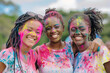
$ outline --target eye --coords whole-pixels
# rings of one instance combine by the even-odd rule
[[[32,29],[27,29],[28,31],[32,31]]]
[[[76,30],[76,28],[71,28],[71,31],[75,32]]]
[[[56,23],[55,28],[59,28],[60,27],[58,23],[57,25]]]
[[[80,31],[85,31],[85,29],[84,28],[80,28]]]
[[[51,27],[46,27],[46,30],[51,30]]]
[[[56,24],[55,28],[59,28],[58,24],[57,26]]]
[[[40,32],[38,31],[35,32],[38,34],[40,34]]]

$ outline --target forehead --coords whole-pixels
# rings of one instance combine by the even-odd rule
[[[31,19],[33,20],[30,20],[24,23],[26,24],[24,26],[28,28],[39,29],[41,29],[38,27],[43,27],[43,25],[41,24],[42,23],[37,20]]]
[[[52,16],[50,17],[48,17],[44,22],[47,24],[52,23],[53,24],[60,23],[60,19],[58,17]]]
[[[79,18],[74,18],[71,23],[70,26],[78,26],[76,27],[81,26],[89,26],[89,22],[83,19],[84,18],[77,17]]]

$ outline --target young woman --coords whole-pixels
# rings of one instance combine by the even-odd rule
[[[12,30],[9,38],[6,44],[6,46],[7,48],[1,51],[0,54],[0,73],[2,72],[3,73],[36,73],[35,62],[37,58],[37,53],[31,49],[33,45],[35,45],[40,39],[43,29],[42,17],[39,15],[32,12],[26,12],[26,13],[20,16],[16,21],[15,26]]]
[[[88,8],[84,13],[76,14],[71,17],[69,21],[69,32],[73,42],[73,47],[75,46],[77,47],[79,51],[75,57],[74,64],[74,73],[110,73],[110,52],[105,46],[101,46],[100,49],[100,51],[96,52],[91,52],[91,54],[89,54],[90,50],[90,48],[91,44],[89,40],[94,40],[96,38],[96,34],[100,34],[98,33],[101,32],[103,27],[102,22],[102,18],[100,12],[95,10],[95,8],[91,9],[92,8]]]
[[[60,13],[59,13],[54,9],[47,9],[46,14],[45,12],[44,20],[45,32],[48,38],[49,38],[49,42],[47,43],[45,43],[37,48],[36,50],[38,54],[38,58],[37,63],[39,68],[39,72],[42,73],[73,73],[73,62],[74,58],[73,51],[71,47],[71,44],[69,44],[65,42],[64,42],[61,40],[62,34],[64,30],[64,26],[62,17]]]

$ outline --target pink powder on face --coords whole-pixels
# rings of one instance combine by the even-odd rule
[[[70,24],[70,29],[73,27],[75,27],[73,23]]]
[[[23,26],[23,31],[19,32],[20,37],[21,41],[22,42],[23,42],[22,37],[23,39],[24,33],[28,35],[30,34],[36,36],[37,36],[37,40],[35,44],[38,43],[39,39],[40,40],[42,33],[43,29],[43,25],[40,23],[39,27],[37,29],[39,32],[40,33],[36,33],[35,30],[31,32],[30,33],[27,29],[26,23],[24,27]]]
[[[37,40],[35,44],[37,44],[41,37],[43,29],[43,26],[40,22],[40,26],[36,29],[39,30],[40,33],[36,35],[40,37],[37,38]]]
[[[52,31],[52,32],[56,32],[55,28],[53,26]]]
[[[84,49],[84,45],[81,45],[81,49]]]

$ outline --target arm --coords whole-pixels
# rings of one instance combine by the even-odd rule
[[[6,66],[4,63],[0,62],[0,73],[1,73],[5,70]]]
[[[97,52],[99,50],[101,49],[98,49],[98,47],[105,46],[105,45],[101,39],[97,38],[92,41],[91,49],[93,52]]]
[[[101,46],[101,48],[99,52],[98,51],[99,55],[99,59],[102,63],[104,67],[106,72],[109,73],[110,73],[110,52],[106,46]],[[104,69],[103,68],[103,70],[104,70]]]
[[[40,47],[38,46],[34,48],[34,49],[38,55],[38,50],[36,50]]]
[[[104,62],[104,66],[107,73],[110,73],[110,61],[105,63]]]

